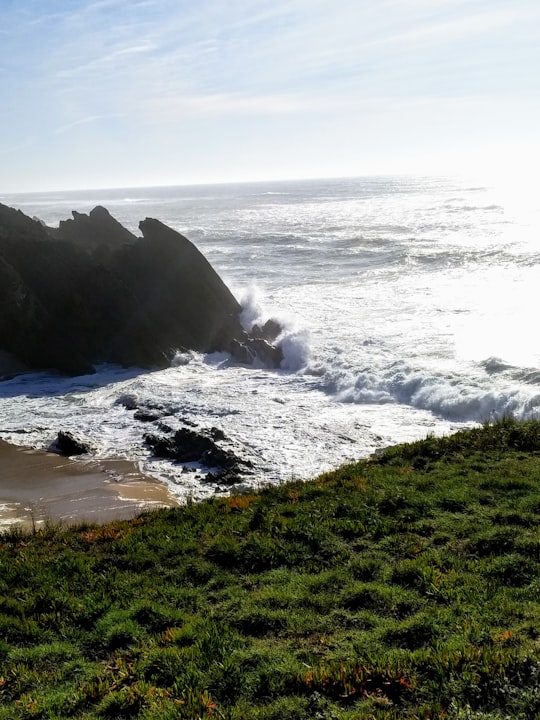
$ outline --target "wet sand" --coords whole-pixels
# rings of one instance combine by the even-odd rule
[[[165,485],[142,474],[136,464],[123,460],[91,461],[72,460],[52,453],[16,447],[0,440],[0,531],[14,524],[22,525],[28,528],[37,527],[48,521],[63,524],[71,524],[83,522],[101,523],[117,519],[129,519],[145,509],[164,506],[169,507],[178,504]]]

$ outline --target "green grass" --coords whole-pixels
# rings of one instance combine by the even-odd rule
[[[0,720],[126,718],[153,720],[216,718],[231,720],[351,720],[387,718],[467,718],[481,720],[540,717],[540,422],[504,421],[437,439],[399,446],[306,483],[290,483],[257,493],[145,514],[132,521],[64,529],[49,527],[30,535],[13,529],[0,537]]]

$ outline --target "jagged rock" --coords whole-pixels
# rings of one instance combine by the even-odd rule
[[[0,204],[0,349],[21,366],[37,369],[49,368],[72,374],[91,373],[97,363],[112,362],[126,366],[167,367],[178,350],[193,350],[201,352],[228,351],[242,362],[257,361],[279,367],[282,352],[272,345],[267,331],[249,335],[241,326],[239,304],[210,264],[188,239],[156,220],[148,218],[139,224],[143,237],[137,238],[113,218],[105,208],[97,207],[87,215],[74,212],[73,219],[61,222],[58,229],[48,228],[18,211]]]
[[[229,352],[235,361],[242,364],[252,365],[258,363],[268,367],[274,368],[279,367],[283,357],[281,348],[272,345],[264,339],[256,338],[247,336],[240,341],[235,339],[230,343]]]
[[[158,411],[144,408],[139,408],[141,409],[136,410],[133,417],[137,420],[141,422],[154,422],[160,419],[162,414]]]
[[[275,368],[279,367],[283,359],[283,354],[281,348],[274,343],[283,331],[282,325],[276,319],[269,319],[262,326],[255,324],[248,335],[247,333],[241,338],[235,338],[230,345],[229,351],[235,361],[244,364],[252,365],[257,363],[269,367]]]
[[[167,437],[150,434],[145,435],[144,439],[146,444],[151,448],[154,456],[171,460],[178,463],[197,463],[206,468],[211,468],[212,472],[207,473],[206,479],[210,481],[231,484],[238,482],[249,470],[251,463],[238,457],[235,453],[230,450],[220,447],[217,442],[226,440],[224,433],[217,428],[213,428],[208,431],[196,431],[186,428],[181,428],[171,436]]]
[[[72,210],[72,219],[60,221],[58,229],[48,228],[48,234],[56,239],[73,243],[80,246],[86,251],[116,249],[123,243],[131,244],[137,240],[136,236],[121,225],[116,219],[112,217],[107,209],[101,206],[96,206],[88,215]]]
[[[228,452],[218,447],[210,436],[185,428],[176,431],[172,437],[161,437],[149,434],[145,436],[145,441],[152,449],[155,456],[170,459],[180,463],[189,462],[200,462],[208,466],[221,465],[229,461]]]
[[[211,427],[209,431],[210,437],[215,441],[224,441],[226,438],[225,433],[220,429],[215,427]]]
[[[268,342],[274,342],[283,331],[282,325],[276,319],[268,319],[261,327],[257,324],[254,325],[251,331],[251,335],[255,338],[264,340]]]
[[[158,429],[165,433],[169,433],[173,432],[173,428],[168,424],[162,421],[157,421],[157,425]]]
[[[81,455],[90,452],[90,446],[85,442],[70,432],[59,431],[56,440],[49,446],[48,451],[65,456]]]
[[[115,400],[115,405],[119,405],[123,407],[128,410],[137,410],[139,406],[136,396],[128,393],[123,393]]]
[[[170,413],[160,404],[156,404],[152,402],[147,402],[140,404],[136,397],[128,392],[119,396],[115,402],[116,405],[121,405],[127,410],[135,410],[133,418],[141,422],[157,422],[165,415]]]

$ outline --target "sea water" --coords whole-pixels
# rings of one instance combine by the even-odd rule
[[[74,210],[84,213],[102,204],[127,228],[138,234],[138,220],[153,216],[187,236],[201,250],[241,302],[245,327],[272,317],[282,322],[283,366],[277,370],[235,364],[226,354],[179,353],[170,369],[153,372],[102,365],[96,374],[68,379],[45,373],[30,373],[0,383],[0,438],[22,445],[47,448],[59,430],[72,431],[90,442],[95,456],[135,458],[146,472],[164,481],[180,496],[199,498],[229,489],[207,482],[199,469],[152,458],[143,436],[154,429],[134,417],[133,405],[158,407],[168,427],[221,428],[233,450],[253,463],[253,471],[236,489],[312,476],[392,444],[444,433],[511,414],[520,418],[540,418],[540,337],[536,326],[540,278],[540,202],[515,183],[500,188],[443,178],[371,177],[363,178],[184,187],[122,189],[1,196],[0,201],[54,226]]]

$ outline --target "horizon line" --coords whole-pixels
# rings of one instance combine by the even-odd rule
[[[455,179],[460,177],[458,173],[434,173],[422,172],[417,174],[410,172],[374,172],[356,175],[341,175],[313,176],[239,180],[201,181],[155,184],[119,185],[67,188],[60,187],[46,190],[33,189],[14,191],[0,191],[0,198],[23,195],[40,194],[67,193],[128,190],[179,188],[245,185],[252,185],[266,183],[279,184],[277,183],[316,182],[331,180],[356,180],[374,178],[410,178]]]

